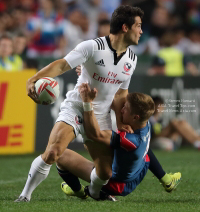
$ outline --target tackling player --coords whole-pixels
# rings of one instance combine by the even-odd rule
[[[122,124],[120,111],[124,103],[131,77],[136,67],[137,57],[129,47],[131,45],[137,45],[142,32],[141,26],[142,22],[143,12],[140,8],[124,5],[116,9],[113,13],[110,26],[110,35],[92,40],[85,41],[81,43],[63,59],[57,60],[45,67],[28,80],[27,85],[27,92],[30,98],[39,103],[35,91],[35,82],[42,77],[55,77],[81,64],[82,64],[82,73],[73,91],[68,92],[64,101],[61,105],[61,111],[57,120],[51,132],[46,150],[42,155],[37,157],[32,163],[25,186],[22,192],[16,202],[26,201],[30,201],[32,192],[48,175],[52,164],[56,162],[62,154],[68,145],[78,134],[82,134],[84,141],[93,160],[96,168],[92,175],[90,191],[95,198],[99,198],[99,184],[103,185],[107,184],[108,180],[112,175],[112,153],[110,149],[106,147],[98,149],[95,143],[90,141],[85,134],[82,123],[83,113],[82,101],[79,94],[78,87],[84,82],[88,82],[91,88],[95,87],[99,90],[99,94],[93,103],[94,111],[101,130],[107,131],[111,130],[111,118],[109,113],[111,104],[114,99],[116,117],[118,129],[122,131],[131,132],[132,130],[130,126]]]
[[[91,90],[87,83],[83,83],[79,88],[84,107],[84,125],[87,136],[95,142],[99,148],[104,144],[114,149],[114,157],[112,167],[112,176],[107,185],[103,186],[103,191],[110,195],[118,195],[125,196],[131,193],[142,180],[146,174],[150,164],[154,163],[154,167],[157,162],[155,162],[156,158],[149,148],[150,138],[150,124],[148,120],[152,115],[154,113],[155,107],[154,103],[151,97],[145,94],[139,93],[128,93],[125,104],[121,111],[124,124],[130,125],[134,131],[133,134],[122,132],[116,133],[112,131],[107,132],[101,131],[93,111],[92,103],[97,94],[96,90]],[[76,178],[76,176],[90,183],[90,173],[93,172],[94,164],[77,153],[67,149],[57,162],[57,168],[60,175],[67,183],[62,183],[61,189],[68,195],[74,195],[84,199],[87,193],[91,197],[88,187],[84,190],[76,190],[77,184],[80,184]],[[181,174],[177,173],[169,175],[164,172],[158,163],[157,168],[162,170],[155,171],[161,176],[159,178],[165,188],[168,192],[172,191],[178,184],[181,178]],[[101,192],[101,198],[95,200],[104,200],[107,195],[103,192]],[[114,201],[114,197],[110,196],[108,199]],[[71,160],[66,160],[71,157]]]

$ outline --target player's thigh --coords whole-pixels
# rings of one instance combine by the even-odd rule
[[[60,170],[66,170],[70,172],[76,176],[88,182],[90,182],[90,175],[92,170],[94,166],[94,163],[85,158],[79,154],[71,150],[67,149],[66,149],[57,162],[58,167],[62,169]]]
[[[51,151],[56,151],[58,155],[61,155],[64,151],[65,149],[68,145],[75,137],[74,131],[73,127],[69,125],[64,122],[57,122],[54,126],[51,132],[48,143],[47,147],[44,154]]]

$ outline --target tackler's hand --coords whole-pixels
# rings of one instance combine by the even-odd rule
[[[134,132],[130,125],[126,125],[121,122],[117,124],[117,126],[118,130],[123,132],[130,133],[134,133]]]
[[[81,66],[79,66],[81,65],[77,66],[75,70],[78,76],[80,76],[82,71],[81,70]]]
[[[82,83],[79,87],[79,89],[80,95],[84,103],[85,102],[92,102],[95,98],[96,97],[98,92],[96,88],[91,89],[88,84],[89,83]]]

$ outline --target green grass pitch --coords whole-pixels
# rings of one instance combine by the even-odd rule
[[[74,197],[67,198],[62,192],[60,188],[60,184],[62,180],[57,173],[55,165],[51,168],[50,174],[47,179],[33,192],[31,202],[27,203],[15,203],[13,202],[18,196],[22,190],[26,180],[31,162],[39,154],[19,156],[0,156],[0,212],[64,212],[130,212],[172,212],[170,211],[179,212],[196,212],[200,211],[200,151],[192,149],[183,149],[170,153],[159,151],[154,152],[163,166],[166,172],[175,172],[180,171],[182,174],[182,181],[174,192],[170,193],[165,192],[163,188],[149,170],[148,173],[143,181],[134,192],[126,197],[119,197],[119,202],[110,202],[106,201],[102,202],[97,202],[91,199],[81,200]],[[88,157],[87,152],[80,152],[86,157]],[[86,185],[88,183],[81,182]]]

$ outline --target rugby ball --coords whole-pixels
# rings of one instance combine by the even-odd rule
[[[59,86],[58,82],[54,79],[49,77],[44,77],[40,79],[35,83],[35,90],[38,96],[38,98],[41,104],[46,105],[52,104],[56,101],[59,96],[60,91],[59,90]]]

